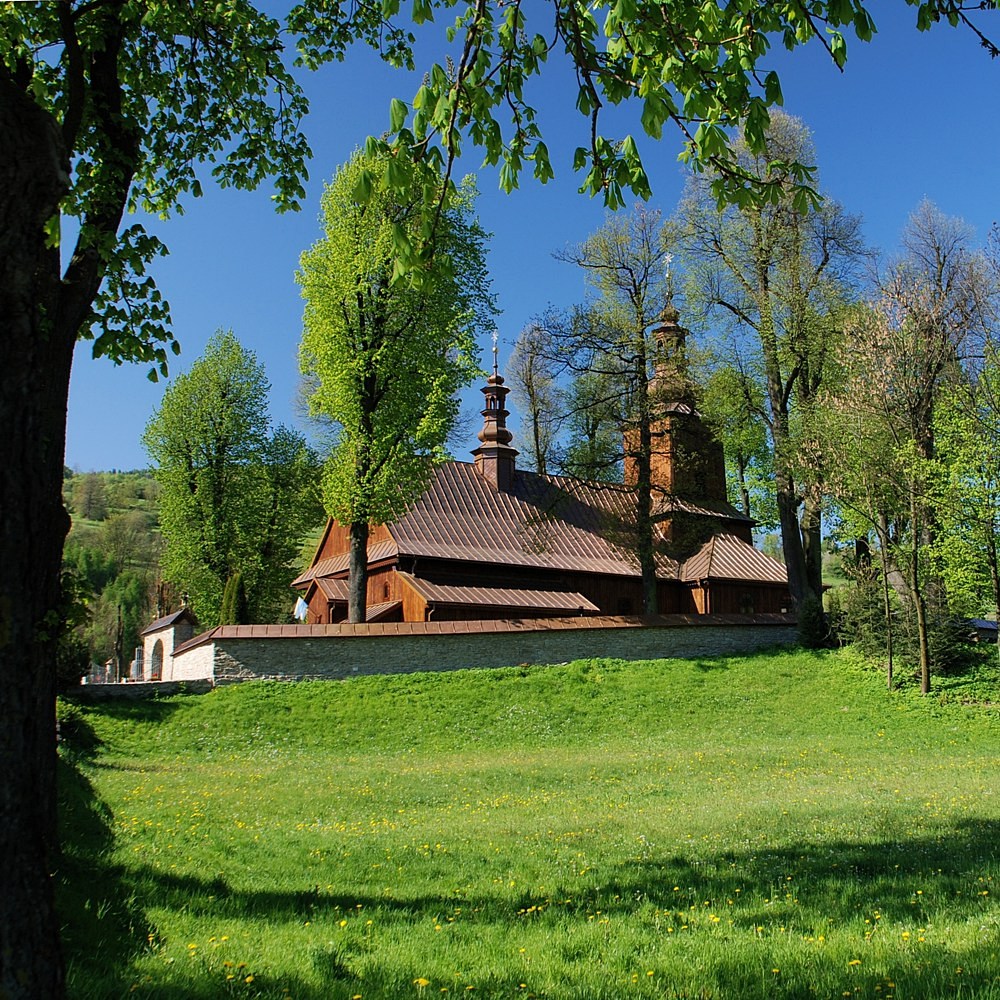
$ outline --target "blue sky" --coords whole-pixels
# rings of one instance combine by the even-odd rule
[[[864,220],[868,245],[892,252],[909,214],[927,197],[946,213],[964,218],[984,241],[992,223],[1000,220],[1000,133],[996,116],[1000,101],[1000,61],[991,61],[969,32],[940,27],[921,35],[912,26],[916,12],[899,1],[875,0],[869,5],[880,32],[871,44],[850,43],[847,70],[841,75],[815,43],[792,54],[776,51],[772,64],[782,76],[786,110],[800,117],[814,133],[822,189]],[[299,254],[319,237],[319,200],[323,185],[367,135],[387,128],[389,98],[410,99],[420,80],[393,71],[359,48],[347,61],[303,78],[313,109],[306,127],[314,153],[303,211],[276,216],[267,192],[220,191],[206,184],[206,196],[187,205],[185,216],[148,225],[167,242],[171,254],[154,271],[158,285],[171,304],[175,334],[184,352],[172,361],[172,376],[188,368],[217,329],[230,328],[264,365],[271,383],[271,420],[304,428],[294,409],[302,304],[294,278]],[[557,177],[544,187],[525,176],[521,189],[508,196],[497,189],[495,173],[481,173],[478,211],[484,227],[493,234],[489,258],[494,293],[503,312],[498,320],[501,365],[520,329],[548,305],[567,306],[583,298],[583,282],[573,266],[553,260],[552,251],[581,240],[600,225],[606,215],[600,202],[578,194],[579,180],[569,167],[573,148],[586,142],[586,122],[575,112],[569,71],[553,63],[545,77],[542,122]],[[116,367],[104,359],[92,360],[88,342],[78,346],[70,392],[66,463],[79,471],[144,468],[148,463],[139,439],[160,399],[165,385],[148,382],[145,365]],[[652,204],[667,213],[674,209],[686,176],[676,161],[679,138],[667,130],[661,143],[642,146],[653,189]],[[477,391],[464,397],[469,451],[475,444]],[[982,19],[992,37],[1000,37],[1000,12],[991,12]],[[615,121],[614,133],[640,133],[638,122]],[[485,363],[491,330],[481,332]],[[463,170],[472,172],[480,161],[469,158]]]

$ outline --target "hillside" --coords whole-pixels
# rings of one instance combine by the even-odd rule
[[[67,865],[61,873],[73,996],[340,998],[346,1000],[441,996],[583,998],[654,997],[995,997],[1000,909],[997,905],[1000,762],[996,755],[1000,713],[987,697],[998,681],[995,668],[965,679],[942,679],[934,699],[921,699],[911,686],[887,695],[881,676],[841,654],[786,653],[729,660],[644,662],[584,661],[555,667],[367,678],[342,683],[252,684],[140,704],[65,707]]]

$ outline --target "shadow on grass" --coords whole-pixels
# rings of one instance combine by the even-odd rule
[[[108,861],[113,844],[112,815],[80,768],[80,758],[63,750],[58,763],[58,781],[61,851],[55,875],[57,903],[62,929],[63,949],[71,979],[81,982],[107,981],[109,969],[125,973],[138,950],[147,945],[150,929],[145,919],[142,900],[136,900],[121,870]]]
[[[612,906],[615,900],[641,899],[668,906],[679,898],[682,909],[709,901],[718,908],[729,900],[739,900],[736,923],[750,928],[778,924],[804,930],[798,912],[821,913],[837,924],[872,917],[877,910],[882,920],[927,923],[933,911],[945,907],[952,918],[964,918],[994,903],[990,894],[1000,877],[1000,821],[973,819],[954,824],[942,835],[862,842],[845,840],[798,844],[783,848],[721,853],[715,856],[688,858],[678,855],[657,859],[654,848],[643,858],[620,868],[616,879],[598,888],[585,900],[586,905]]]
[[[160,724],[164,722],[182,706],[184,697],[195,698],[204,696],[175,694],[163,698],[156,696],[141,698],[114,697],[97,700],[77,695],[63,695],[61,700],[79,710],[99,711],[101,716],[124,722]]]
[[[90,925],[73,929],[66,946],[74,962],[86,962],[86,952],[97,950],[102,966],[114,965],[118,982],[138,996],[168,999],[230,995],[224,969],[190,956],[190,965],[171,967],[168,984],[135,981],[133,958],[146,944],[147,926],[141,915],[147,906],[214,918],[303,923],[363,911],[413,925],[458,906],[481,924],[514,934],[523,920],[551,922],[553,941],[563,940],[567,924],[585,926],[597,911],[614,920],[649,924],[651,907],[676,927],[722,912],[754,947],[733,949],[704,970],[706,985],[702,993],[660,992],[663,997],[788,998],[817,995],[809,983],[849,987],[853,995],[878,996],[892,978],[914,973],[939,996],[999,997],[994,940],[987,935],[971,948],[953,948],[937,940],[922,945],[918,956],[892,952],[891,965],[844,968],[843,956],[828,957],[820,950],[788,953],[788,943],[846,926],[856,927],[860,947],[866,932],[893,922],[894,928],[936,925],[940,917],[955,925],[980,915],[984,926],[998,926],[995,904],[982,886],[1000,882],[999,822],[977,820],[954,824],[937,836],[857,842],[800,843],[784,848],[689,857],[647,846],[644,857],[619,867],[610,880],[583,890],[579,884],[557,886],[544,895],[460,897],[442,894],[396,898],[328,892],[315,885],[296,891],[236,890],[223,879],[181,875],[146,865],[123,873],[99,865],[109,841],[107,817],[84,780],[76,786],[85,812],[73,822],[84,827],[98,864],[72,869],[91,889],[100,886]],[[326,988],[296,976],[272,982],[249,966],[256,998],[289,995],[306,1000],[362,994],[366,1000],[391,1000],[413,986],[395,970],[373,971],[370,961],[362,981],[356,969],[363,953],[330,943],[309,956],[314,972]],[[476,996],[516,996],[524,972],[512,971],[510,981],[477,982]],[[535,995],[555,998],[615,996],[615,991],[588,994],[587,977],[563,990]]]

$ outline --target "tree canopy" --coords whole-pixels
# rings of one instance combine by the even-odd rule
[[[157,466],[153,473],[160,486],[160,525],[166,544],[162,560],[163,577],[188,595],[193,610],[204,626],[219,624],[225,589],[237,576],[245,593],[247,615],[254,621],[278,621],[291,604],[292,563],[305,535],[319,520],[316,486],[317,462],[301,436],[281,426],[271,431],[268,414],[266,374],[252,353],[245,350],[231,332],[219,332],[210,342],[201,358],[168,386],[161,404],[146,429],[143,442]]]
[[[704,178],[691,179],[680,211],[687,264],[689,298],[732,326],[739,349],[748,359],[742,368],[758,380],[764,405],[760,408],[773,447],[777,510],[791,594],[797,606],[821,601],[821,487],[816,470],[802,460],[810,440],[810,418],[820,389],[829,376],[841,337],[843,305],[853,297],[852,281],[864,256],[859,220],[830,199],[808,211],[801,208],[792,178],[770,188],[767,202],[739,204],[720,209]],[[756,151],[749,144],[736,143],[733,150],[742,169],[762,180],[773,176],[774,162],[815,159],[811,137],[803,122],[789,115],[776,112],[762,135],[763,147]]]
[[[536,4],[456,4],[450,0],[414,0],[408,22],[397,0],[379,5],[321,5],[307,0],[293,10],[289,23],[302,33],[305,64],[314,66],[343,54],[329,39],[361,38],[392,65],[414,69],[429,30],[421,27],[445,15],[448,54],[428,67],[420,86],[409,101],[393,98],[389,110],[389,134],[368,147],[390,153],[385,175],[371,179],[404,189],[428,174],[450,176],[455,161],[471,146],[497,171],[502,189],[516,189],[526,169],[542,184],[553,176],[553,163],[542,127],[543,81],[568,70],[576,84],[570,89],[578,128],[572,166],[582,177],[581,192],[602,198],[610,209],[624,206],[630,195],[648,199],[650,188],[640,149],[643,139],[659,140],[672,128],[681,144],[680,159],[699,171],[710,170],[712,190],[717,199],[745,205],[770,202],[791,186],[798,210],[818,204],[808,160],[773,158],[766,176],[755,174],[739,162],[730,140],[737,133],[752,154],[763,153],[770,109],[783,103],[781,79],[767,63],[775,43],[791,51],[803,45],[822,46],[836,67],[846,66],[849,39],[870,42],[877,29],[864,0],[780,0],[640,2],[633,0],[553,0]],[[941,22],[970,29],[993,56],[998,50],[980,28],[974,10],[959,0],[909,0],[919,31]],[[617,107],[613,136],[604,128],[611,109]],[[566,106],[563,121],[573,123],[572,110]]]
[[[420,229],[419,196],[402,197],[385,191],[363,198],[358,190],[366,174],[379,168],[378,162],[359,152],[335,174],[322,199],[324,236],[302,255],[298,278],[306,303],[300,359],[310,389],[309,410],[335,423],[335,438],[324,476],[324,497],[328,512],[352,531],[350,620],[364,620],[367,525],[385,523],[402,515],[427,486],[433,460],[440,458],[458,411],[457,392],[477,375],[475,334],[491,327],[495,311],[486,269],[486,236],[471,214],[475,188],[464,185],[439,222],[436,254],[425,263],[419,284],[394,279],[397,246]]]

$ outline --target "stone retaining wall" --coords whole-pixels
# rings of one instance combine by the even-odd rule
[[[373,631],[373,626],[346,626],[308,627],[310,634],[291,634],[283,628],[272,634],[249,635],[250,627],[228,627],[176,656],[174,677],[184,670],[184,658],[197,652],[200,663],[205,665],[209,646],[215,684],[254,679],[294,680],[339,679],[361,675],[557,663],[592,657],[624,659],[692,658],[742,654],[777,646],[794,645],[798,640],[796,624],[791,616],[659,616],[655,618],[553,619],[526,621],[446,623],[453,629],[423,629],[415,625],[399,626],[397,631]]]
[[[119,699],[140,699],[183,692],[192,693],[206,693],[214,687],[214,681],[210,678],[202,678],[184,681],[173,681],[82,684],[73,690],[74,696],[96,700]]]
[[[164,667],[167,681],[80,685],[78,694],[90,698],[140,698],[181,692],[204,692],[219,684],[256,679],[281,680],[345,679],[352,676],[557,663],[589,658],[635,660],[669,658],[687,659],[745,654],[773,647],[796,645],[798,637],[795,619],[789,615],[671,615],[642,617],[592,617],[560,619],[307,626],[222,626],[184,643]]]

